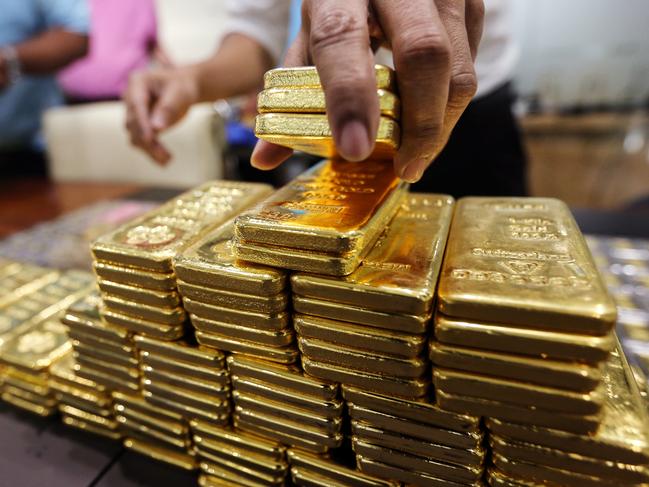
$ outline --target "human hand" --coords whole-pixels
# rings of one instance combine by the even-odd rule
[[[136,72],[129,79],[128,86],[123,96],[127,108],[126,127],[130,136],[131,143],[145,151],[160,165],[166,165],[171,158],[171,154],[159,140],[158,134],[179,121],[186,113],[192,104],[198,102],[199,92],[198,81],[191,68],[168,68]]]
[[[477,89],[474,62],[482,32],[484,9],[483,0],[304,0],[302,11],[302,29],[286,56],[285,66],[313,64],[317,67],[325,94],[328,117],[338,151],[346,160],[357,161],[367,158],[372,153],[379,120],[379,108],[374,73],[372,48],[382,45],[392,48],[401,102],[401,146],[394,160],[395,174],[412,183],[419,180],[424,171],[445,145],[452,130]],[[290,149],[259,141],[252,158],[253,165],[261,169],[271,169],[282,163],[291,153]]]
[[[0,51],[0,91],[6,89],[9,85],[10,81],[9,80],[9,67],[6,59],[4,55]]]

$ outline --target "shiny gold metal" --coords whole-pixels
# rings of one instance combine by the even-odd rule
[[[139,370],[135,367],[128,367],[123,365],[97,358],[84,355],[75,354],[74,355],[75,361],[80,368],[89,367],[104,374],[113,376],[117,379],[130,382],[138,381],[140,376]]]
[[[143,394],[146,400],[150,403],[161,408],[165,408],[182,415],[188,420],[195,419],[202,419],[210,422],[215,425],[225,426],[229,423],[230,415],[228,411],[224,412],[198,408],[173,400],[155,394],[148,390],[144,390]]]
[[[219,393],[211,394],[202,394],[191,391],[162,382],[154,382],[150,379],[146,377],[142,381],[142,386],[145,391],[149,391],[151,394],[168,400],[184,404],[197,409],[203,409],[210,411],[224,412],[228,410],[228,401],[230,394],[230,388],[222,386]]]
[[[125,380],[120,377],[115,377],[112,372],[108,372],[86,365],[75,364],[75,371],[79,376],[89,380],[91,380],[112,391],[119,391],[136,392],[140,390],[139,381],[129,380]]]
[[[431,315],[411,315],[388,313],[370,310],[364,308],[341,304],[334,302],[307,298],[297,295],[293,295],[293,308],[300,313],[359,324],[372,327],[386,329],[409,334],[421,334],[427,332]]]
[[[429,386],[429,381],[422,379],[403,379],[388,377],[324,363],[313,361],[306,357],[302,357],[302,364],[304,369],[308,374],[321,379],[339,382],[354,386],[379,393],[413,399],[419,398],[425,396]]]
[[[143,365],[141,369],[143,376],[149,379],[154,383],[165,383],[188,391],[192,391],[201,394],[213,394],[218,395],[223,393],[228,381],[227,372],[224,370],[222,375],[223,379],[221,383],[216,383],[190,377],[163,370],[157,370],[147,365]]]
[[[110,281],[144,288],[158,291],[167,292],[176,290],[176,281],[175,274],[171,272],[164,273],[160,272],[152,272],[100,261],[93,262],[94,271],[98,278],[104,279]]]
[[[113,349],[92,347],[77,340],[72,340],[72,344],[75,354],[94,358],[118,365],[130,368],[137,368],[139,361],[131,354],[115,352]]]
[[[178,452],[162,448],[155,444],[131,438],[124,439],[124,446],[127,448],[158,461],[164,462],[186,470],[195,470],[197,467],[197,463],[194,457],[188,454],[182,454]]]
[[[221,181],[212,181],[186,192],[163,205],[103,236],[93,243],[92,250],[95,259],[123,266],[130,266],[154,272],[168,273],[173,271],[172,258],[198,237],[202,233],[224,222],[268,194],[271,187],[262,184]]]
[[[67,309],[61,321],[74,333],[78,333],[95,337],[95,339],[106,341],[124,346],[128,346],[132,345],[132,333],[124,327],[114,326],[102,321],[99,309],[101,299],[98,293],[92,293],[84,300],[76,303]]]
[[[122,299],[102,292],[102,299],[106,308],[119,313],[139,319],[146,320],[164,325],[182,325],[187,319],[187,315],[182,307],[168,308],[164,308],[145,305],[134,301]]]
[[[101,279],[98,279],[97,283],[99,288],[103,293],[127,300],[141,303],[145,305],[167,308],[173,308],[179,306],[181,302],[179,294],[174,291],[157,291]]]
[[[166,432],[162,432],[157,428],[151,428],[146,424],[142,424],[126,416],[118,415],[116,420],[119,424],[119,429],[127,436],[134,438],[140,438],[144,440],[155,440],[168,446],[171,446],[179,450],[185,450],[191,447],[191,441],[189,437],[181,437],[169,436]]]
[[[195,315],[190,315],[190,317],[195,329],[207,333],[213,333],[225,336],[234,339],[238,339],[273,347],[281,347],[291,345],[294,341],[294,333],[293,328],[289,327],[281,330],[263,330],[245,326],[219,322],[211,320],[203,319]]]
[[[92,391],[99,396],[104,396],[105,390],[99,385],[87,379],[80,377],[76,374],[74,369],[75,365],[74,359],[72,353],[69,353],[52,365],[48,371],[51,378],[50,383],[51,385],[53,380],[55,383],[69,387],[81,389],[85,391]]]
[[[303,87],[299,88],[290,87],[286,88],[272,88],[266,89],[260,92],[257,99],[257,108],[260,113],[326,113],[326,108],[324,91],[320,88],[310,87]],[[394,119],[399,120],[400,116],[400,102],[398,97],[394,93],[379,88],[377,92],[380,114]]]
[[[96,426],[110,430],[116,430],[118,426],[117,422],[111,417],[105,417],[88,412],[78,408],[67,405],[62,405],[58,408],[62,414],[82,420],[87,423],[93,424]]]
[[[5,384],[3,387],[3,392],[31,403],[45,407],[54,407],[58,404],[54,394],[45,396],[39,395],[24,389]]]
[[[488,484],[493,487],[543,487],[543,484],[542,484],[529,480],[518,477],[513,477],[505,474],[494,468],[488,468],[486,477]]]
[[[223,486],[230,487],[268,487],[270,484],[266,481],[256,481],[249,477],[243,476],[236,472],[232,469],[224,468],[224,466],[207,461],[200,461],[200,470],[206,474],[199,476],[199,483],[200,487],[219,487]]]
[[[235,233],[238,240],[252,244],[264,244],[281,248],[310,250],[317,253],[341,255],[347,253],[362,254],[363,258],[403,202],[405,185],[394,175],[392,165],[384,162],[370,162],[350,165],[350,162],[333,160],[319,163],[302,174],[252,209],[235,219]],[[235,244],[235,255],[239,256],[238,249]]]
[[[285,312],[270,314],[256,313],[230,308],[218,307],[193,300],[190,298],[184,298],[183,301],[186,311],[199,317],[215,321],[266,330],[278,330],[285,329],[289,323],[289,315]]]
[[[178,281],[179,290],[182,296],[219,307],[243,309],[254,312],[271,314],[281,312],[286,309],[288,302],[288,297],[286,293],[281,293],[270,296],[258,296],[221,290],[217,290],[186,283],[182,281]]]
[[[356,454],[371,459],[408,470],[428,474],[444,480],[461,483],[472,482],[477,482],[482,475],[483,471],[482,466],[455,465],[444,463],[428,458],[411,455],[398,451],[377,446],[354,437],[352,437],[352,446]]]
[[[596,364],[606,359],[615,346],[615,337],[612,332],[603,336],[591,336],[555,331],[539,330],[480,322],[469,322],[462,320],[453,319],[438,313],[435,318],[435,338],[442,343],[499,352],[525,355],[545,359],[553,359],[582,362],[590,364]]]
[[[450,316],[560,331],[604,336],[612,329],[616,319],[615,305],[601,280],[586,244],[567,206],[561,201],[548,198],[465,198],[457,204],[439,284],[439,306],[442,313]]]
[[[216,385],[227,385],[228,381],[226,370],[216,370],[206,367],[198,367],[194,364],[187,362],[175,360],[170,360],[168,356],[146,351],[141,351],[140,358],[142,367],[150,367],[155,371],[160,373],[171,374],[186,377]]]
[[[284,444],[297,447],[307,451],[319,454],[323,454],[328,452],[330,448],[323,444],[306,439],[299,435],[294,435],[283,431],[279,431],[271,427],[262,426],[254,422],[249,421],[247,417],[241,417],[235,413],[232,416],[232,423],[237,430],[259,435],[265,438],[281,442]]]
[[[126,414],[125,411],[135,410],[145,415],[155,417],[162,423],[169,425],[174,423],[179,426],[184,426],[182,415],[173,412],[166,409],[155,406],[145,401],[141,394],[124,393],[113,390],[111,394],[115,402],[115,411],[119,414]],[[187,429],[185,425],[182,434],[187,434]]]
[[[0,360],[6,364],[29,371],[39,372],[47,369],[57,360],[70,352],[71,344],[68,340],[65,327],[54,317],[35,324],[28,332],[8,340],[1,349]]]
[[[49,381],[45,378],[36,374],[27,373],[12,367],[8,367],[3,376],[5,385],[8,385],[22,389],[41,396],[48,396],[51,392]]]
[[[6,392],[3,392],[0,397],[5,402],[19,408],[42,417],[49,417],[57,412],[56,406],[50,407],[44,406],[30,402]]]
[[[83,420],[75,417],[62,414],[61,419],[63,423],[67,426],[74,428],[97,435],[113,440],[118,440],[122,438],[122,434],[118,431],[114,431]]]
[[[105,351],[122,358],[123,359],[133,359],[137,357],[137,352],[134,346],[124,346],[115,342],[112,342],[81,333],[68,330],[68,335],[72,341],[74,348],[79,345],[82,347]]]
[[[395,377],[409,379],[416,379],[422,377],[429,367],[429,362],[423,358],[402,359],[376,353],[364,352],[349,347],[332,344],[324,341],[304,337],[300,337],[297,343],[303,356],[323,364],[327,363],[388,377]]]
[[[318,275],[296,274],[291,277],[291,285],[293,292],[305,297],[348,304],[356,307],[385,312],[415,315],[427,315],[431,309],[455,201],[450,196],[429,194],[413,194],[407,196],[399,211],[357,270],[345,278],[335,279]]]
[[[102,307],[101,311],[101,315],[106,322],[111,325],[123,327],[133,332],[139,333],[162,340],[176,340],[180,338],[185,334],[185,330],[184,326],[178,325],[167,325],[154,322],[147,320],[134,317],[118,312],[112,310],[106,307]]]
[[[424,401],[410,401],[368,392],[348,385],[342,385],[343,395],[346,401],[360,407],[400,418],[440,428],[476,435],[481,434],[480,417],[454,413],[441,409],[435,404]],[[424,438],[432,440],[432,438]]]
[[[188,427],[183,423],[167,420],[161,420],[150,414],[144,413],[138,410],[129,407],[123,406],[115,408],[117,420],[122,424],[137,424],[148,427],[150,429],[162,433],[167,437],[180,438],[188,438]]]
[[[267,71],[264,76],[264,89],[283,87],[288,88],[321,87],[321,82],[317,69],[313,66],[304,66],[306,67],[277,68]],[[377,89],[382,89],[395,91],[396,82],[394,70],[387,66],[378,64],[374,66]]]
[[[379,479],[371,477],[358,471],[347,468],[328,459],[292,448],[288,450],[288,459],[291,466],[291,473],[297,485],[304,485],[295,479],[306,481],[306,485],[315,486],[327,486],[339,483],[353,487],[397,487],[399,484],[393,481]]]
[[[59,380],[53,379],[50,382],[51,389],[58,395],[65,397],[66,401],[72,399],[81,404],[85,404],[89,407],[106,409],[112,407],[112,399],[106,394],[90,389],[71,386],[66,382],[59,382]]]
[[[341,321],[301,314],[293,314],[293,324],[297,334],[304,337],[325,340],[337,345],[352,344],[360,349],[403,358],[414,358],[421,355],[427,340],[426,335],[409,335],[398,332],[353,324]]]
[[[17,264],[19,267],[13,269],[17,271],[4,276],[0,281],[0,307],[4,307],[39,289],[46,285],[55,281],[59,278],[59,273],[53,269],[50,269],[29,264]]]
[[[485,373],[490,376],[533,383],[545,386],[582,392],[588,392],[596,388],[600,382],[602,375],[600,366],[590,366],[585,364],[564,362],[506,354],[489,352],[483,350],[445,345],[431,340],[430,345],[430,358],[435,366],[459,370],[477,374]]]
[[[454,465],[469,466],[480,468],[484,463],[486,452],[480,444],[472,448],[457,448],[400,434],[384,429],[374,427],[362,422],[352,420],[352,435],[358,439],[377,446],[436,460]]]
[[[191,363],[202,368],[206,367],[212,370],[222,370],[225,366],[225,355],[217,350],[193,346],[183,342],[163,342],[143,336],[135,336],[134,340],[138,349],[169,357],[172,360],[179,360],[183,362]]]
[[[441,445],[460,449],[475,450],[479,448],[484,436],[481,431],[469,432],[460,432],[447,429],[442,426],[433,426],[401,417],[361,407],[351,403],[347,403],[350,416],[354,422],[362,422],[366,424],[402,435],[411,437]]]
[[[245,354],[279,363],[291,364],[296,362],[299,354],[297,348],[292,346],[275,347],[264,345],[258,343],[240,339],[234,339],[224,335],[213,333],[208,333],[200,331],[196,331],[196,338],[199,343],[206,346],[235,353],[240,353]]]
[[[287,366],[269,362],[242,355],[232,355],[227,358],[228,368],[231,374],[243,378],[249,378],[273,385],[283,389],[292,390],[296,392],[298,396],[303,395],[311,396],[326,401],[337,401],[339,397],[339,385],[333,382],[324,381],[305,375],[298,366]]]
[[[584,435],[594,433],[598,428],[602,414],[588,415],[568,414],[531,407],[516,405],[507,402],[495,401],[479,398],[449,393],[437,386],[435,393],[437,402],[441,408],[463,414],[482,415],[520,424],[540,426]]]

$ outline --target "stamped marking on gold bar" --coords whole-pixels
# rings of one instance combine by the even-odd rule
[[[264,76],[264,89],[280,87],[292,88],[321,87],[321,83],[319,75],[315,66],[302,66],[304,67],[277,68],[267,71]],[[395,71],[389,67],[384,65],[377,64],[374,66],[377,89],[382,89],[394,91],[395,83]]]

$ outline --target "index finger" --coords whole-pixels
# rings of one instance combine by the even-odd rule
[[[144,142],[149,143],[154,139],[154,132],[150,120],[150,110],[152,99],[148,84],[145,75],[141,73],[136,73],[130,77],[127,89],[124,98],[127,110],[127,116],[130,116],[135,122]]]

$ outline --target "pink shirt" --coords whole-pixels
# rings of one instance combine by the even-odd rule
[[[90,41],[89,54],[84,58],[76,62],[61,72],[58,78],[64,92],[71,97],[86,99],[118,98],[126,87],[129,75],[133,71],[147,66],[150,62],[152,48],[156,45],[157,33],[154,0],[90,0],[91,16]]]

